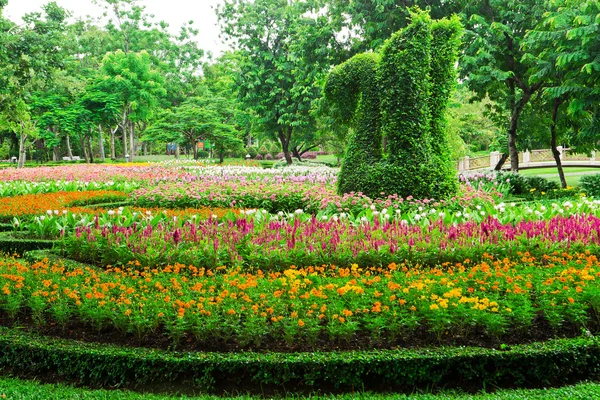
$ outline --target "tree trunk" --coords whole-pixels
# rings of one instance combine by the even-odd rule
[[[98,130],[99,136],[98,135],[99,143],[100,159],[104,164],[105,160],[105,152],[103,138],[103,134],[102,125],[99,124],[98,126]]]
[[[198,159],[198,142],[193,142],[193,159],[196,160]]]
[[[89,163],[94,163],[94,156],[93,151],[92,142],[91,138],[93,137],[93,128],[90,128],[90,136],[86,137],[86,143],[87,147],[89,150]]]
[[[555,99],[553,104],[552,119],[552,123],[550,128],[551,132],[551,147],[554,158],[556,162],[558,172],[561,183],[561,186],[564,190],[567,186],[567,183],[565,177],[560,157],[560,153],[557,148],[557,123],[558,111],[561,105],[564,101],[564,99],[559,98]]]
[[[110,146],[111,160],[113,160],[113,162],[116,158],[115,139],[115,135],[119,127],[118,125],[113,129],[111,129]]]
[[[26,160],[26,148],[25,144],[28,136],[23,132],[22,131],[19,137],[19,156],[17,168],[23,168]]]
[[[508,153],[503,153],[500,159],[494,168],[495,171],[500,171],[506,160],[508,159],[509,155]]]
[[[134,123],[130,121],[130,133],[129,137],[130,141],[130,154],[129,161],[133,163],[134,157],[136,153],[136,148],[134,140]]]
[[[293,161],[289,151],[289,144],[291,136],[293,131],[293,127],[288,127],[287,132],[282,129],[279,130],[278,135],[286,161],[287,165],[292,165]]]
[[[128,155],[127,148],[127,143],[128,127],[127,110],[126,108],[123,112],[121,124],[122,133],[122,137],[123,157],[125,157],[127,153]]]
[[[59,145],[55,145],[54,147],[53,145],[53,161],[60,161],[60,150]],[[56,127],[52,127],[50,130],[53,134],[56,139],[58,136],[57,130]]]
[[[143,144],[143,155],[146,156],[148,155],[148,145],[145,141]]]
[[[180,153],[180,147],[178,143],[177,143],[175,147],[175,159],[179,159]]]
[[[84,153],[84,158],[86,163],[89,163],[89,157],[88,148],[86,144],[85,138],[84,136],[80,136],[80,144],[82,149]]]
[[[66,136],[67,154],[67,155],[71,160],[73,156],[70,141],[70,137],[68,133]]]

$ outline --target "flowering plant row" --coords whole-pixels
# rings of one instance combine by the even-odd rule
[[[137,265],[101,270],[93,268],[69,268],[44,261],[28,265],[13,259],[0,261],[0,308],[14,318],[26,310],[40,326],[50,320],[65,326],[75,321],[98,329],[115,328],[124,333],[134,333],[138,338],[164,331],[175,342],[184,337],[204,343],[233,340],[243,346],[262,346],[273,340],[292,344],[302,340],[314,346],[318,340],[350,340],[358,335],[365,338],[393,346],[417,331],[428,332],[440,341],[443,337],[466,337],[483,334],[488,337],[508,341],[508,335],[527,332],[537,318],[543,317],[558,333],[564,323],[581,327],[596,326],[600,302],[600,291],[596,282],[600,274],[600,263],[596,256],[586,253],[548,253],[537,259],[524,252],[518,260],[498,259],[486,254],[480,264],[467,261],[426,269],[393,263],[384,267],[362,268],[356,265],[345,268],[327,266],[287,269],[282,272],[245,272],[237,268],[206,269],[178,264],[161,268],[148,268]]]
[[[100,190],[111,190],[129,193],[138,188],[141,184],[137,181],[111,181],[101,182],[49,180],[39,182],[35,181],[31,182],[27,181],[14,181],[0,182],[0,198],[20,195],[65,192]]]
[[[22,195],[17,196],[0,198],[0,220],[11,220],[15,217],[22,216],[33,216],[42,214],[46,214],[48,210],[55,214],[59,214],[59,209],[62,214],[67,214],[66,207],[73,213],[92,212],[80,206],[71,207],[72,204],[84,205],[93,202],[109,202],[127,200],[128,196],[123,192],[111,190],[92,190],[90,191],[62,192]]]
[[[213,268],[220,266],[249,266],[271,270],[281,270],[291,265],[302,266],[330,264],[346,266],[356,263],[362,266],[407,262],[430,265],[447,261],[454,262],[464,258],[479,260],[485,252],[504,257],[529,249],[562,249],[571,248],[596,250],[600,240],[600,218],[589,215],[574,215],[567,217],[555,217],[548,220],[524,221],[514,224],[503,224],[495,219],[451,225],[438,221],[427,226],[411,225],[397,219],[381,222],[377,219],[358,223],[337,219],[320,220],[313,216],[303,222],[298,218],[277,220],[258,215],[252,218],[230,218],[221,222],[216,218],[181,222],[168,219],[155,223],[137,223],[127,226],[116,224],[100,225],[99,220],[92,226],[77,226],[74,234],[64,236],[63,251],[70,257],[90,263],[118,265],[138,261],[147,266],[157,266],[176,263],[190,264],[198,267]]]

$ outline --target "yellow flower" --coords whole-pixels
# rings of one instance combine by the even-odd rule
[[[431,304],[429,308],[432,310],[436,310],[440,308],[439,307],[437,304]]]

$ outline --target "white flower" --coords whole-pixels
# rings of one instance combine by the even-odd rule
[[[54,214],[57,215],[59,214],[59,211],[58,210],[54,210]]]
[[[322,220],[327,221],[328,218],[327,215],[323,215],[322,218]]]
[[[150,210],[146,210],[146,215],[149,215],[147,216],[151,215],[151,211]]]
[[[173,216],[173,221],[176,222],[177,220],[177,216]]]
[[[373,216],[375,216],[379,215],[379,212],[377,211],[373,211],[372,215],[373,213]]]
[[[408,221],[404,219],[402,220],[401,221],[401,225],[404,226],[408,226]]]
[[[511,206],[514,207],[516,206],[516,203],[513,202],[512,204],[511,202]]]
[[[370,209],[374,211],[375,209],[376,211],[376,207],[373,203],[370,207]]]
[[[303,210],[301,209],[297,209],[296,211],[295,209],[295,214],[299,215],[302,214],[303,214]]]
[[[439,217],[443,219],[444,218],[446,214],[443,212],[441,212],[437,215],[439,215]]]
[[[543,205],[541,205],[540,208],[541,211],[546,211],[546,207]]]
[[[524,211],[528,214],[532,214],[533,212],[534,211],[530,208],[528,208]]]
[[[535,210],[535,215],[539,217],[541,214],[541,212],[537,210]]]
[[[340,214],[340,218],[346,218],[347,216],[347,214],[343,212]]]
[[[417,221],[421,219],[421,215],[420,214],[416,214],[414,217],[415,220]]]
[[[111,216],[115,214],[115,211],[114,210],[110,210],[106,213]]]
[[[462,215],[462,214],[460,211],[456,213],[455,216],[457,217],[461,217]]]
[[[476,208],[477,210],[481,210],[482,207],[479,205],[477,205]]]
[[[62,214],[65,215],[69,212],[66,210],[62,210]]]
[[[367,218],[366,217],[362,217],[361,220],[361,222],[367,222]]]
[[[480,215],[485,216],[485,211],[480,211]]]
[[[45,220],[45,216],[43,215],[39,217],[40,221],[44,221]]]
[[[470,215],[467,213],[465,213],[463,214],[464,218],[469,218]]]
[[[396,209],[395,211],[397,215],[400,215],[401,214],[401,210],[400,209]]]
[[[216,219],[219,217],[217,215],[213,214],[211,215],[212,219]]]
[[[387,214],[388,210],[389,209],[385,208],[381,210],[382,215],[383,214]]]
[[[387,220],[388,220],[392,217],[388,214],[384,214],[384,218]]]
[[[337,215],[334,215],[332,218],[336,223],[338,220],[339,219]]]
[[[51,216],[52,214],[52,210],[48,210],[46,211],[47,215]]]
[[[280,211],[276,214],[281,217],[284,215],[284,212],[282,211]]]
[[[419,206],[418,209],[419,212],[423,211],[424,208],[421,206]]]

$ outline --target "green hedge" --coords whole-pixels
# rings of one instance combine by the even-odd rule
[[[9,232],[14,230],[14,227],[12,223],[0,223],[0,232]]]
[[[274,389],[289,391],[338,391],[377,390],[412,391],[422,389],[462,387],[472,389],[488,387],[531,387],[564,383],[598,377],[600,373],[600,339],[584,337],[557,340],[514,347],[502,350],[463,347],[413,350],[409,349],[359,352],[301,353],[211,353],[169,352],[140,348],[136,349],[39,337],[22,331],[0,328],[0,368],[8,369],[15,374],[31,376],[54,376],[96,387],[122,387],[143,388],[157,381],[164,385],[175,384],[208,392],[225,389],[246,392]]]
[[[11,254],[18,254],[20,255],[28,251],[43,249],[51,249],[57,241],[51,240],[21,238],[6,234],[2,234],[0,237],[0,253]]]
[[[590,175],[585,175],[580,178],[580,184],[582,189],[587,195],[596,197],[600,196],[600,174],[592,174]]]

